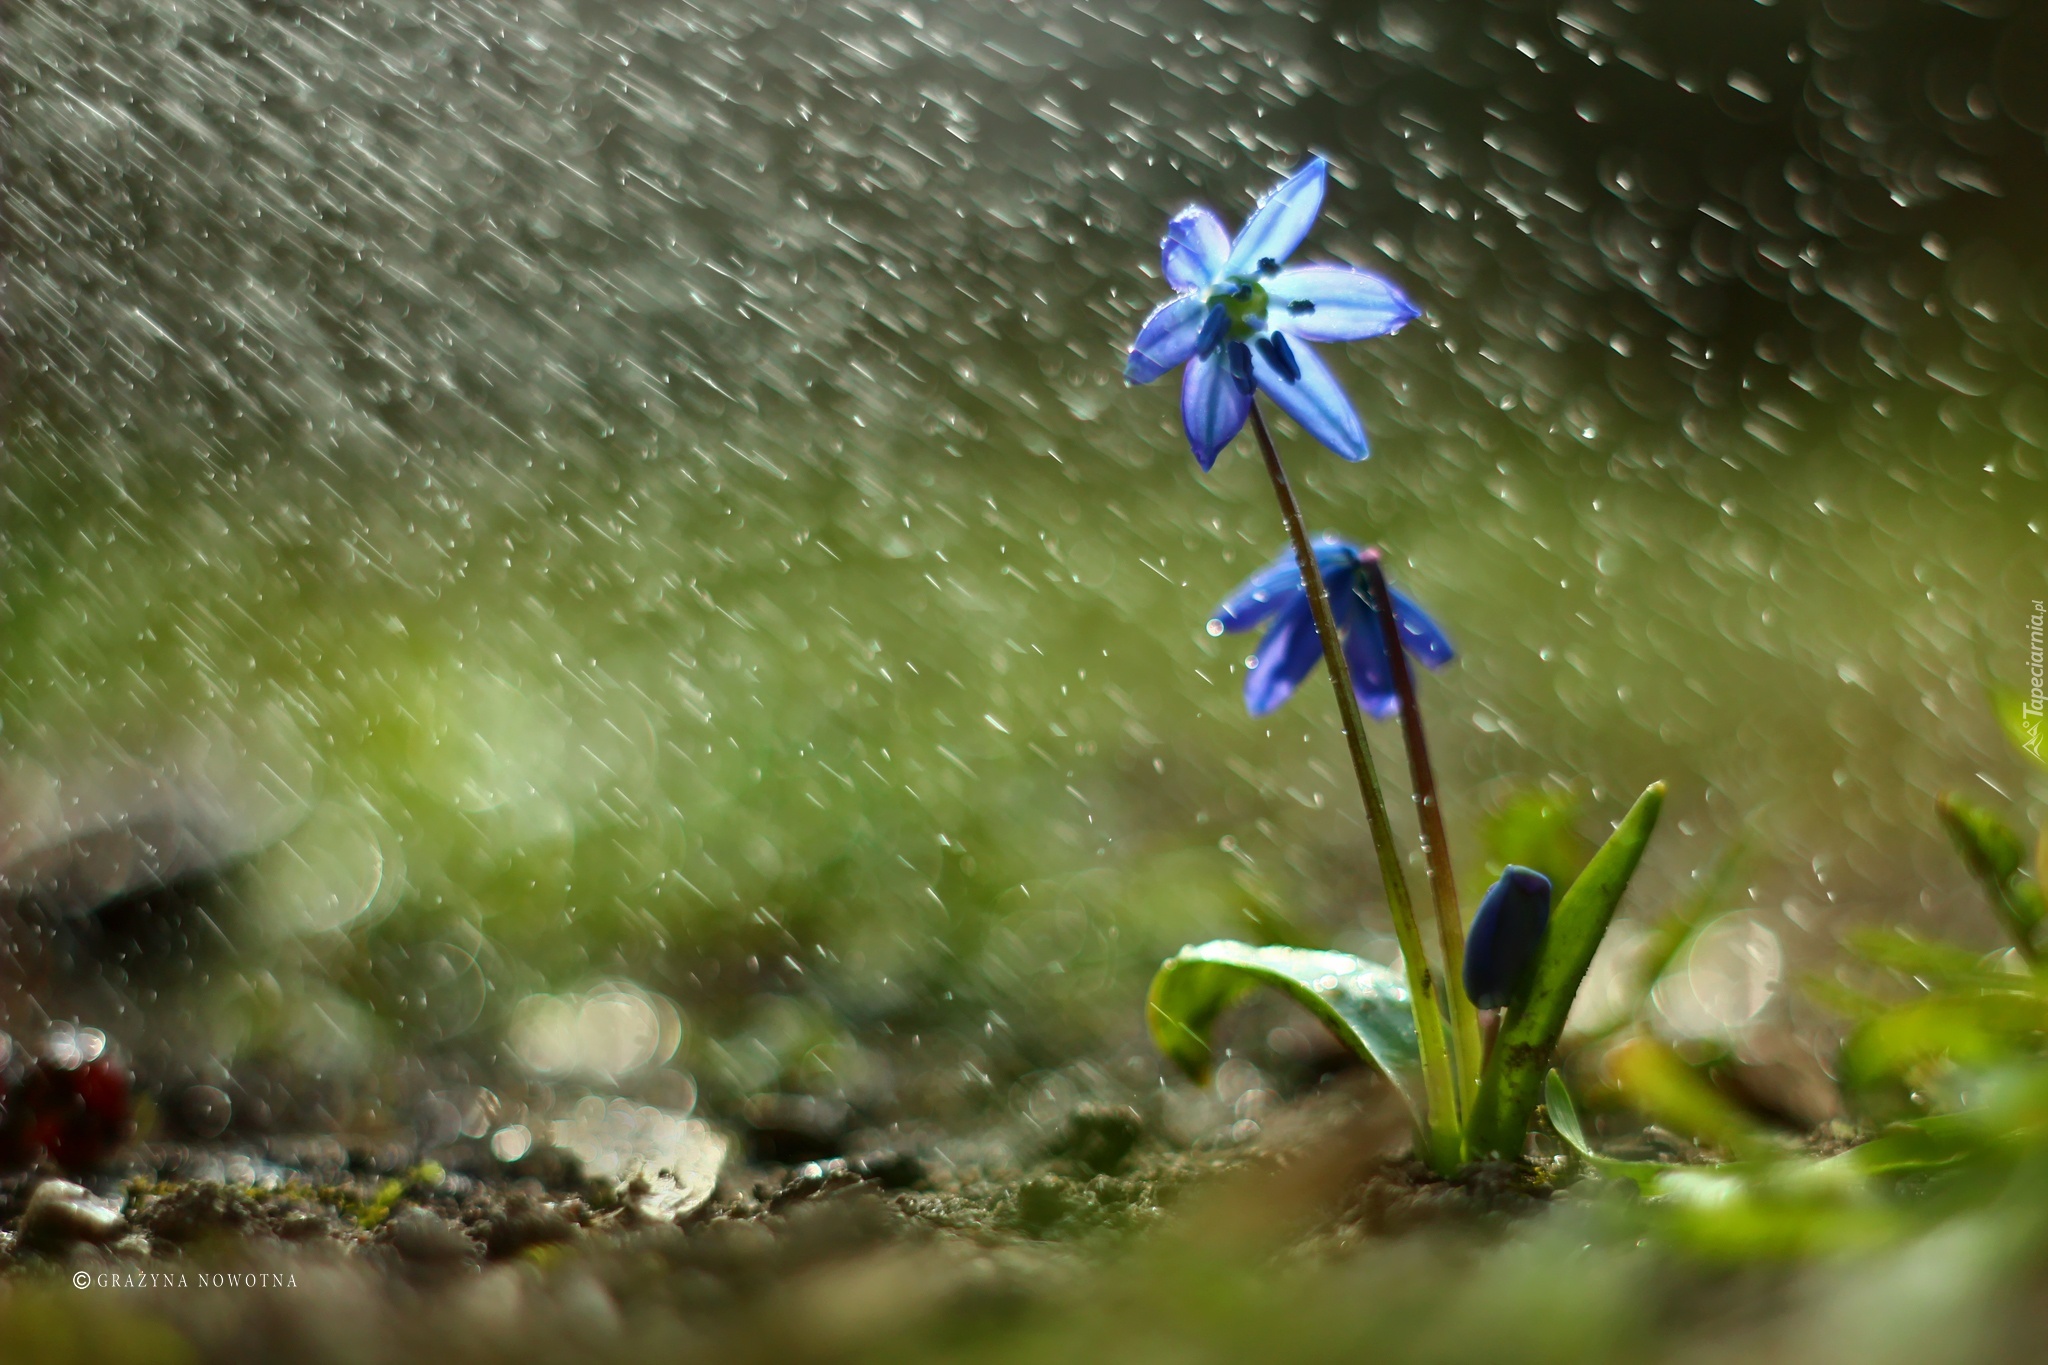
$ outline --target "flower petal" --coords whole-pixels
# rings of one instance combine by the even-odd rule
[[[1294,556],[1291,551],[1244,582],[1216,608],[1210,623],[1212,633],[1247,631],[1259,625],[1301,596],[1301,580]]]
[[[1371,453],[1366,432],[1344,391],[1322,360],[1305,341],[1291,347],[1301,376],[1291,383],[1260,353],[1252,354],[1256,383],[1310,435],[1347,460],[1362,460]]]
[[[1290,547],[1239,585],[1216,610],[1212,619],[1213,630],[1235,633],[1253,628],[1295,600],[1305,601],[1304,590],[1296,556]],[[1316,538],[1312,544],[1319,567],[1328,585],[1332,576],[1357,565],[1360,547],[1327,533]]]
[[[1224,360],[1231,379],[1241,393],[1248,399],[1256,391],[1251,350],[1247,344],[1241,341],[1229,341],[1224,344]]]
[[[1399,713],[1398,697],[1394,689],[1391,669],[1381,637],[1378,619],[1353,584],[1347,584],[1348,591],[1339,609],[1339,618],[1344,630],[1345,657],[1352,674],[1353,690],[1362,708],[1375,719],[1385,720]]]
[[[1420,315],[1420,309],[1394,284],[1380,276],[1346,264],[1324,263],[1288,268],[1265,282],[1273,328],[1309,341],[1350,341],[1390,334]]]
[[[1324,533],[1313,538],[1311,544],[1319,568],[1325,577],[1327,589],[1333,593],[1337,591],[1335,576],[1356,566],[1363,552],[1363,546],[1329,533]]]
[[[1170,220],[1162,245],[1163,269],[1167,282],[1177,290],[1200,290],[1215,280],[1230,252],[1230,235],[1219,217],[1204,206],[1190,205]]]
[[[1148,317],[1131,346],[1125,366],[1125,379],[1132,384],[1148,383],[1189,360],[1195,353],[1203,323],[1209,311],[1197,294],[1183,294],[1163,304]]]
[[[1246,678],[1243,698],[1251,716],[1265,716],[1283,704],[1322,657],[1322,646],[1305,596],[1294,609],[1283,613],[1259,645]]]
[[[1395,615],[1405,650],[1433,669],[1441,667],[1456,656],[1447,638],[1433,620],[1411,597],[1390,585],[1389,590],[1395,603]]]
[[[1219,275],[1259,274],[1262,261],[1272,261],[1277,268],[1300,245],[1318,214],[1326,189],[1328,164],[1321,156],[1313,156],[1304,166],[1264,198],[1242,228]]]
[[[1183,422],[1191,448],[1203,470],[1211,469],[1218,453],[1237,435],[1245,423],[1251,400],[1233,380],[1222,349],[1207,357],[1190,361],[1185,369],[1181,401]]]

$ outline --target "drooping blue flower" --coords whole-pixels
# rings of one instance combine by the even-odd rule
[[[1213,211],[1192,205],[1171,219],[1162,245],[1164,277],[1180,293],[1149,316],[1130,348],[1125,371],[1127,382],[1145,384],[1183,364],[1182,417],[1192,450],[1205,471],[1245,423],[1254,391],[1264,391],[1312,436],[1349,461],[1369,455],[1368,437],[1349,399],[1310,343],[1359,340],[1393,333],[1420,313],[1396,285],[1370,272],[1337,262],[1284,267],[1319,213],[1327,182],[1327,162],[1317,155],[1262,200],[1234,241]]]
[[[1505,1006],[1537,954],[1551,914],[1552,885],[1545,875],[1525,867],[1510,864],[1483,898],[1467,938],[1462,976],[1467,995],[1479,1009],[1497,1009]]]
[[[1295,555],[1290,549],[1243,583],[1217,609],[1207,628],[1212,635],[1247,631],[1271,621],[1250,662],[1244,692],[1246,706],[1253,716],[1266,715],[1284,703],[1324,655]],[[1399,705],[1376,613],[1366,597],[1364,575],[1359,572],[1362,547],[1327,534],[1313,541],[1318,566],[1326,584],[1358,699],[1365,711],[1379,720],[1395,716]],[[1390,588],[1402,641],[1409,654],[1433,669],[1455,657],[1450,643],[1428,614],[1403,592]]]

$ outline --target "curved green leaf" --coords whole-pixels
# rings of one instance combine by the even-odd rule
[[[2037,956],[2034,937],[2048,910],[2042,890],[2025,869],[2026,850],[2021,838],[1994,813],[1951,792],[1938,800],[1936,810],[1961,858],[1983,886],[2003,924],[2023,954],[2031,960]]]
[[[1511,1002],[1482,1079],[1481,1088],[1468,1128],[1467,1155],[1518,1158],[1551,1058],[1580,985],[1656,825],[1665,792],[1662,782],[1649,786],[1567,892],[1555,910],[1523,997]]]
[[[1762,1128],[1749,1114],[1713,1087],[1702,1073],[1683,1059],[1670,1045],[1647,1033],[1630,1039],[1608,1053],[1604,1065],[1630,1108],[1667,1129],[1719,1147],[1744,1160],[1766,1160],[1787,1154],[1785,1144],[1774,1134]]]
[[[2018,689],[1994,688],[1991,692],[1991,703],[2000,722],[2014,746],[2044,768],[2048,768],[2048,728],[2044,728],[2038,713],[2028,713],[2028,695]]]
[[[1673,1168],[1662,1163],[1620,1160],[1601,1156],[1590,1148],[1574,1104],[1560,1074],[1553,1069],[1548,1072],[1545,1083],[1545,1106],[1551,1128],[1581,1162],[1604,1175],[1631,1180],[1646,1190],[1652,1188],[1657,1178]]]
[[[1872,1180],[1921,1173],[1954,1164],[1985,1145],[1981,1131],[1965,1116],[1938,1116],[1896,1126],[1877,1138],[1825,1159],[1787,1155],[1702,1166],[1616,1159],[1600,1155],[1590,1147],[1574,1103],[1561,1076],[1553,1068],[1545,1079],[1545,1107],[1550,1127],[1582,1164],[1603,1175],[1633,1182],[1648,1195],[1677,1195],[1681,1202],[1725,1201],[1732,1194],[1770,1189],[1812,1195],[1830,1192],[1852,1194]]]
[[[1260,984],[1281,989],[1321,1019],[1353,1052],[1374,1063],[1394,1081],[1417,1116],[1423,1112],[1419,1054],[1409,994],[1399,975],[1383,965],[1344,953],[1220,940],[1184,948],[1163,964],[1152,981],[1147,1004],[1148,1025],[1157,1048],[1196,1082],[1206,1082],[1214,1062],[1209,1036],[1215,1020],[1227,1008]]]
[[[1969,988],[1937,991],[1903,1003],[1859,1025],[1842,1045],[1839,1064],[1844,1087],[1854,1093],[1888,1080],[1911,1086],[1916,1069],[1941,1060],[1972,1070],[1988,1070],[2036,1055],[2048,1033],[2048,1005],[2031,978],[2009,977],[2014,989]]]

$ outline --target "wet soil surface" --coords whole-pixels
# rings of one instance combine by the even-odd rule
[[[39,1294],[54,1295],[51,1311],[75,1317],[86,1303],[65,1295],[102,1294],[88,1318],[170,1325],[176,1338],[259,1360],[288,1344],[317,1358],[357,1358],[367,1344],[408,1357],[447,1350],[466,1360],[615,1340],[628,1327],[719,1340],[729,1355],[832,1356],[847,1344],[992,1321],[1088,1280],[1108,1252],[1187,1216],[1227,1225],[1276,1253],[1338,1255],[1365,1240],[1434,1225],[1483,1227],[1539,1209],[1550,1193],[1535,1167],[1479,1167],[1457,1182],[1438,1179],[1405,1155],[1405,1126],[1349,1096],[1327,1095],[1283,1109],[1246,1141],[1175,1149],[1131,1111],[1084,1105],[1033,1146],[1026,1162],[983,1167],[914,1148],[792,1164],[729,1164],[711,1192],[678,1209],[659,1172],[622,1181],[591,1178],[566,1154],[544,1147],[509,1165],[461,1147],[421,1157],[392,1144],[324,1138],[266,1143],[259,1149],[137,1146],[124,1167],[74,1185],[51,1172],[21,1173],[0,1182],[0,1320]],[[95,1358],[119,1361],[126,1349],[111,1345]]]

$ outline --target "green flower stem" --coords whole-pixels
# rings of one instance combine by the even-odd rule
[[[1418,925],[1372,758],[1325,582],[1319,570],[1300,509],[1255,397],[1248,415],[1293,544],[1337,699],[1339,710],[1377,854],[1391,916],[1403,957],[1416,1027],[1427,1106],[1426,1131],[1431,1167],[1446,1174],[1462,1160],[1460,1105],[1444,1031],[1439,992]]]
[[[1452,1046],[1462,1111],[1469,1114],[1478,1096],[1484,1054],[1477,1011],[1463,987],[1464,925],[1453,874],[1450,852],[1412,669],[1403,646],[1378,549],[1368,549],[1360,559],[1370,601],[1375,609],[1400,708],[1399,714],[1435,910],[1452,1028]]]

